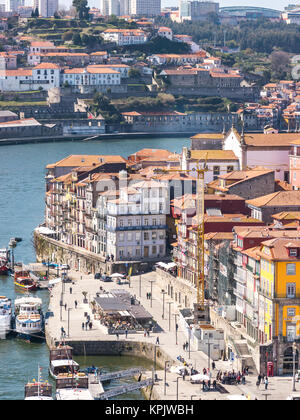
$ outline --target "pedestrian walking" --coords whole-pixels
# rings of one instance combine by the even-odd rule
[[[91,331],[92,327],[92,322],[89,322],[89,328]]]
[[[159,345],[160,344],[159,341],[159,337],[157,337],[156,340],[156,344]]]
[[[215,379],[213,382],[213,388],[215,391],[217,387],[217,383]]]
[[[150,337],[150,330],[148,328],[147,332],[147,336]]]
[[[126,328],[125,332],[125,336],[127,340],[128,333],[128,330]]]
[[[185,342],[183,345],[183,349],[185,352]]]
[[[119,339],[119,333],[117,331],[116,334],[117,339]]]
[[[214,371],[215,367],[215,362],[213,360],[212,364],[212,368]]]
[[[261,379],[262,379],[261,375],[259,373],[257,380],[259,383],[260,384],[261,383]]]
[[[72,294],[72,287],[70,287],[70,288],[69,291],[70,289],[70,294]]]
[[[84,330],[85,325],[83,321],[82,324],[82,330]]]
[[[87,321],[86,320],[85,326],[85,330],[89,329],[88,328],[88,326],[89,322]]]
[[[144,329],[144,337],[146,337],[147,331],[146,333],[146,329]]]
[[[186,346],[186,350],[188,350],[189,344],[187,341],[185,345]]]
[[[77,300],[74,301],[75,309],[77,308],[77,304],[78,304]]]
[[[268,388],[268,378],[267,375],[264,381],[265,385],[265,390],[269,389]]]
[[[65,310],[67,310],[67,304],[65,302],[64,308],[65,306]]]
[[[66,335],[66,333],[63,327],[61,327],[61,336],[63,339]]]

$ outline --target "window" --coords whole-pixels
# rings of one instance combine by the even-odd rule
[[[287,315],[288,317],[292,317],[295,316],[295,308],[287,308]]]
[[[217,179],[220,174],[220,167],[218,166],[213,166],[213,178],[214,180]]]
[[[144,240],[149,240],[149,232],[144,232]]]
[[[299,250],[295,249],[290,249],[289,252],[289,256],[297,257],[298,252],[297,251]]]
[[[287,283],[286,288],[286,294],[288,298],[294,298],[296,293],[296,283]]]
[[[289,275],[296,275],[296,264],[294,263],[287,263],[286,266],[286,274]]]
[[[234,167],[232,166],[227,166],[227,173],[233,172],[234,171]]]

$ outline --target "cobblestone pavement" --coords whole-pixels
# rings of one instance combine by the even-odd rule
[[[153,282],[152,287],[152,301],[146,298],[146,293],[151,291],[151,284],[149,280],[155,280],[156,274],[152,272],[142,275],[141,284],[138,276],[132,276],[130,284],[118,285],[114,282],[104,282],[94,279],[92,275],[83,274],[75,271],[70,271],[69,274],[74,283],[57,283],[52,290],[49,308],[54,312],[54,317],[50,317],[47,327],[52,337],[60,338],[62,325],[71,340],[116,340],[115,335],[108,335],[98,321],[93,319],[89,304],[83,303],[83,291],[87,292],[87,296],[89,303],[94,299],[96,292],[100,292],[100,287],[107,291],[114,289],[123,288],[133,294],[152,315],[162,329],[160,333],[151,333],[149,337],[144,337],[143,333],[128,334],[127,341],[144,341],[154,343],[159,336],[159,346],[175,361],[180,354],[189,364],[202,373],[203,367],[208,368],[208,357],[203,352],[197,351],[192,348],[188,351],[183,351],[183,345],[187,340],[179,325],[176,345],[175,320],[174,314],[176,309],[176,303],[168,297],[165,302],[165,316],[162,320],[162,298],[161,291]],[[269,400],[286,399],[288,395],[292,394],[292,377],[279,377],[269,378],[269,385],[266,391],[264,385],[256,386],[256,376],[249,374],[246,378],[246,385],[222,385],[219,391],[202,391],[202,386],[198,384],[191,384],[188,375],[184,381],[176,374],[167,372],[166,387],[164,380],[164,370],[157,370],[158,380],[154,386],[163,400],[173,400],[177,398],[177,385],[178,387],[178,399],[193,399],[212,400],[227,399],[228,395],[244,395],[250,399]],[[216,367],[212,374],[212,382],[218,370],[228,371],[233,369],[230,361],[216,361]],[[82,330],[82,324],[85,320],[84,312],[89,312],[93,325],[92,330]],[[61,297],[66,309],[60,306]],[[75,299],[79,303],[75,310]],[[296,383],[296,388],[300,389],[300,384]],[[171,306],[171,317],[168,311]],[[125,338],[120,335],[120,340]],[[169,306],[168,302],[173,302]]]

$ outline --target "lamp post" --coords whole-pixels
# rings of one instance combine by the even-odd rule
[[[72,308],[68,308],[68,336],[69,338],[70,324],[70,310],[72,310]]]
[[[169,308],[169,331],[171,331],[171,305],[174,303],[172,302],[168,302]]]
[[[141,297],[141,274],[139,274],[139,297]]]
[[[210,347],[213,343],[210,342],[208,337],[208,342],[204,344],[208,345],[208,369],[210,369]]]
[[[178,383],[179,379],[184,379],[180,376],[176,378],[176,400],[178,400],[179,390],[179,388]]]
[[[180,314],[176,313],[172,315],[175,317],[175,333],[176,341],[176,345],[178,345],[177,333],[178,331],[177,316]]]
[[[292,391],[294,392],[296,391],[295,382],[295,360],[296,358],[297,346],[296,342],[294,342],[292,347],[293,349],[293,386]]]
[[[163,308],[162,319],[164,319],[164,315],[165,303],[165,295],[167,292],[163,289],[162,288],[161,292],[163,296]]]
[[[171,362],[169,361],[165,361],[164,374],[164,395],[166,395],[166,380],[167,368],[167,364]]]
[[[154,280],[149,280],[151,286],[150,293],[150,306],[152,309],[152,293],[153,283],[156,281]]]

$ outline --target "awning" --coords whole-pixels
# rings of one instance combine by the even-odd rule
[[[48,286],[49,284],[49,286],[52,285],[56,284],[60,282],[61,282],[62,279],[60,278],[55,278],[57,279],[53,279],[49,280]]]
[[[131,316],[129,312],[127,311],[119,311],[119,314],[122,316],[126,317]]]

